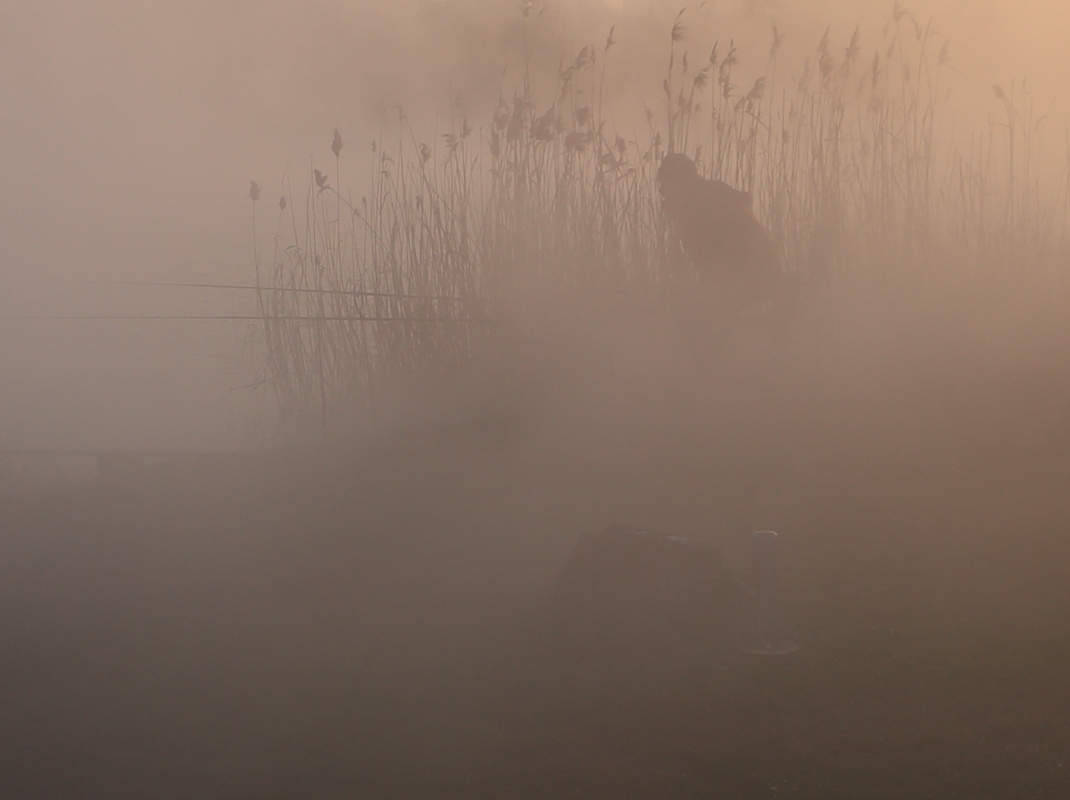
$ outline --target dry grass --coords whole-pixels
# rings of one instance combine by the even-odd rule
[[[1000,112],[986,130],[972,136],[952,135],[948,118],[949,46],[898,4],[875,51],[864,52],[857,31],[844,48],[826,34],[792,81],[778,62],[780,35],[775,29],[766,69],[752,82],[739,86],[736,46],[713,45],[700,63],[680,13],[668,37],[668,63],[660,112],[646,109],[647,133],[639,138],[614,132],[604,77],[615,43],[612,31],[600,47],[586,47],[560,72],[552,97],[538,97],[529,71],[511,93],[504,90],[490,119],[475,125],[457,111],[448,132],[422,143],[402,114],[393,144],[374,142],[367,192],[356,198],[344,189],[343,138],[335,131],[331,169],[310,168],[308,187],[296,203],[288,186],[279,206],[270,268],[257,267],[266,351],[266,377],[277,393],[283,418],[293,433],[344,430],[381,397],[384,380],[432,364],[464,362],[485,340],[501,334],[501,319],[516,299],[537,297],[546,315],[591,315],[610,307],[619,315],[647,314],[665,294],[673,264],[684,258],[661,216],[654,179],[659,159],[669,150],[692,154],[702,172],[753,192],[757,212],[773,232],[786,268],[815,299],[859,291],[944,301],[982,285],[997,292],[1026,283],[1046,294],[1062,282],[1067,258],[1067,179],[1051,179],[1044,121],[1014,92],[995,87],[994,108]]]

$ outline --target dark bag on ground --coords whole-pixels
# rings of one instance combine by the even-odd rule
[[[599,532],[583,535],[565,566],[555,588],[552,628],[559,643],[576,652],[643,652],[655,647],[729,644],[735,632],[735,611],[746,588],[725,568],[721,552],[715,546],[699,541],[616,524]]]

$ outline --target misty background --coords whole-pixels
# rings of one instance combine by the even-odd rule
[[[0,793],[4,798],[587,797],[770,797],[772,786],[800,797],[1068,797],[1070,562],[1070,317],[1065,313],[1068,283],[1067,12],[1053,2],[915,3],[735,1],[683,3],[594,0],[0,2],[0,726]],[[679,636],[665,648],[634,638],[607,660],[560,647],[560,622],[589,619],[591,639],[636,615],[633,602],[590,613],[555,587],[582,534],[619,522],[717,547],[736,579],[747,581],[750,532],[778,531],[785,606],[804,647],[783,660],[736,653],[731,637]],[[656,159],[679,142],[707,169],[750,188],[800,291],[758,315],[717,316],[659,206]],[[254,454],[109,462],[107,450],[248,450]],[[273,281],[265,303],[244,290],[151,284],[251,284],[258,270]],[[101,460],[9,457],[18,450],[105,451]],[[755,100],[777,26],[781,40],[772,90]],[[702,116],[674,100],[703,74]],[[19,472],[89,478],[63,483],[22,481]],[[261,385],[267,352],[284,395]],[[657,625],[677,615],[666,607],[637,615]],[[467,329],[486,304],[498,318]],[[295,250],[276,254],[276,230]]]
[[[258,180],[271,202],[287,176],[300,182],[310,163],[328,164],[333,129],[346,139],[343,185],[358,191],[370,167],[370,143],[394,122],[400,105],[413,126],[430,132],[459,105],[480,125],[503,83],[516,79],[527,28],[528,58],[550,77],[585,44],[602,42],[612,24],[618,27],[607,79],[615,111],[638,116],[642,103],[657,107],[670,26],[681,4],[638,0],[528,3],[528,18],[515,0],[267,1],[161,3],[46,1],[0,5],[0,316],[254,314],[249,292],[120,285],[108,281],[250,283],[253,277],[251,179]],[[0,447],[55,449],[233,449],[273,442],[275,430],[270,392],[248,388],[258,377],[257,329],[247,321],[5,320],[0,322]],[[1062,131],[1070,57],[1061,38],[1070,12],[1053,0],[945,2],[909,3],[908,8],[952,42],[952,107],[959,130],[981,130],[1000,110],[991,86],[1024,86],[1052,131]],[[780,67],[794,75],[827,27],[841,47],[859,25],[863,46],[875,45],[892,9],[891,3],[740,1],[691,5],[683,18],[691,41],[734,40],[741,51],[741,74],[764,64],[774,23],[785,37]]]

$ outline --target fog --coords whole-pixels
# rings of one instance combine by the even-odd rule
[[[651,0],[227,0],[0,3],[0,653],[0,728],[2,797],[739,797],[1060,796],[1066,787],[1070,516],[1070,362],[1066,7],[1052,0],[911,2],[744,0],[681,4]],[[744,655],[734,634],[715,635],[690,595],[666,607],[635,590],[627,608],[578,609],[614,571],[578,577],[579,594],[562,599],[560,577],[582,536],[617,523],[723,554],[726,582],[755,594],[749,535],[780,533],[784,635],[802,648],[787,657]],[[701,171],[746,190],[785,267],[783,290],[757,309],[731,310],[659,197],[658,158],[676,148],[694,157]],[[685,94],[705,67],[711,99],[695,107]],[[653,558],[643,569],[671,584],[681,576]],[[578,625],[578,641],[563,645],[562,624]]]
[[[217,293],[70,287],[67,280],[190,280],[247,283],[251,277],[250,206],[243,200],[251,177],[270,190],[312,160],[323,162],[334,128],[345,135],[354,190],[368,170],[358,161],[396,106],[405,107],[411,124],[429,131],[460,99],[476,118],[521,65],[522,18],[512,2],[314,2],[140,4],[119,2],[6,4],[2,12],[3,242],[4,312],[71,314],[246,310],[248,298]],[[250,383],[249,364],[235,364],[245,330],[220,323],[48,323],[5,323],[4,441],[8,447],[206,447],[215,439],[236,447],[272,421],[247,394],[230,388]],[[1026,80],[1038,112],[1062,123],[1067,57],[1058,35],[1067,13],[1059,3],[912,3],[916,17],[950,39],[960,130],[982,129],[997,109],[990,86]],[[550,76],[584,44],[600,42],[615,23],[619,46],[610,59],[610,87],[621,96],[619,124],[643,102],[656,108],[673,4],[619,4],[536,4],[528,22],[531,56]],[[859,24],[864,46],[875,44],[892,9],[881,4],[850,2],[807,4],[735,2],[693,5],[682,18],[696,50],[733,37],[741,52],[743,75],[763,63],[774,23],[786,38],[780,62],[794,75],[828,25],[840,47]],[[223,369],[201,369],[206,358],[224,362]]]

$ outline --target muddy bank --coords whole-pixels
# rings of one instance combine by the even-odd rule
[[[1030,364],[1019,360],[1011,373],[948,373],[920,357],[855,368],[856,381],[823,382],[781,366],[738,371],[729,393],[702,379],[663,392],[648,374],[615,375],[620,391],[562,390],[522,425],[486,428],[468,420],[427,421],[354,440],[219,461],[164,464],[4,503],[0,581],[2,793],[10,798],[597,797],[1055,797],[1067,788],[1070,593],[1064,571],[1070,557],[1070,453],[1057,416],[1032,412],[1058,402],[1028,385]],[[698,538],[722,548],[730,564],[744,565],[746,534],[761,527],[782,532],[786,593],[805,646],[794,656],[774,660],[698,648],[594,662],[564,659],[548,644],[546,611],[554,580],[580,533],[618,520]]]

